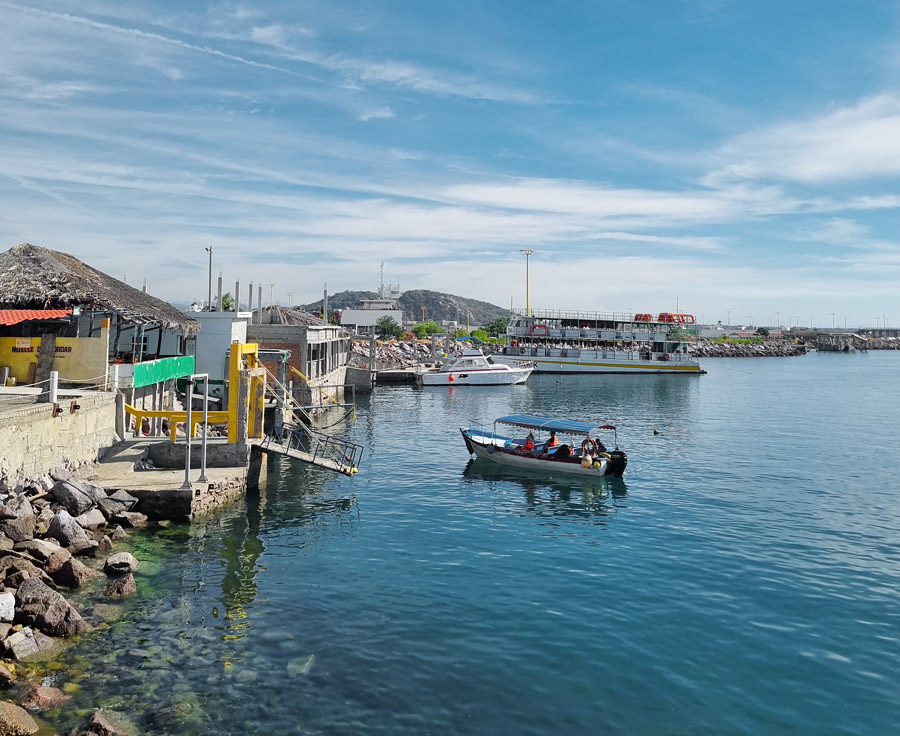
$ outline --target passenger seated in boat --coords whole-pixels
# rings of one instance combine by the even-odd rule
[[[558,439],[555,432],[552,430],[550,436],[546,443],[546,448],[550,448],[558,446]]]
[[[533,434],[529,432],[526,439],[523,449],[527,452],[532,452],[535,448],[534,438]]]
[[[600,453],[604,453],[608,452],[607,448],[602,441],[598,438],[595,442],[596,442],[596,448],[595,452]]]
[[[563,458],[572,456],[573,452],[572,447],[567,444],[563,444],[553,453],[554,457]]]

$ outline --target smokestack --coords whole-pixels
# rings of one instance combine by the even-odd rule
[[[218,277],[217,305],[217,311],[222,312],[222,298],[223,280],[222,273],[220,270]]]
[[[249,322],[252,326],[253,322],[253,284],[251,281],[249,285],[248,306],[248,310],[250,313],[250,318]]]
[[[328,299],[327,282],[325,282],[324,289],[322,316],[323,320],[326,325],[329,323],[328,316]]]
[[[234,304],[234,310],[236,313],[241,310],[239,310],[240,293],[240,281],[236,280],[235,284],[235,288],[234,295],[235,293]]]

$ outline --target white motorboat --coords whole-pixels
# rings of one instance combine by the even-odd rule
[[[519,414],[501,417],[495,420],[493,431],[488,432],[475,428],[460,428],[468,451],[478,457],[503,465],[525,469],[599,477],[610,475],[621,478],[628,463],[627,454],[618,448],[616,435],[614,433],[614,449],[609,451],[597,434],[602,430],[617,431],[613,425],[599,425],[587,422]],[[498,423],[529,430],[528,436],[512,437],[496,433]],[[558,434],[567,439],[560,441]],[[544,434],[550,434],[545,441]]]
[[[507,364],[495,363],[492,358],[485,356],[479,349],[464,349],[448,357],[438,370],[422,372],[418,376],[419,383],[424,386],[489,385],[509,385],[523,383],[533,371],[533,364],[518,361]]]

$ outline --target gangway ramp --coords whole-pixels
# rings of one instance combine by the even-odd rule
[[[260,451],[278,454],[332,470],[350,476],[357,472],[363,452],[363,446],[352,442],[334,437],[311,426],[286,422],[273,426],[258,445]]]

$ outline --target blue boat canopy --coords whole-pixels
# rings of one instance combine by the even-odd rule
[[[598,429],[613,430],[617,429],[612,425],[599,425],[587,422],[564,419],[543,417],[521,414],[499,417],[494,423],[502,423],[541,431],[554,432],[578,435],[588,435]]]

